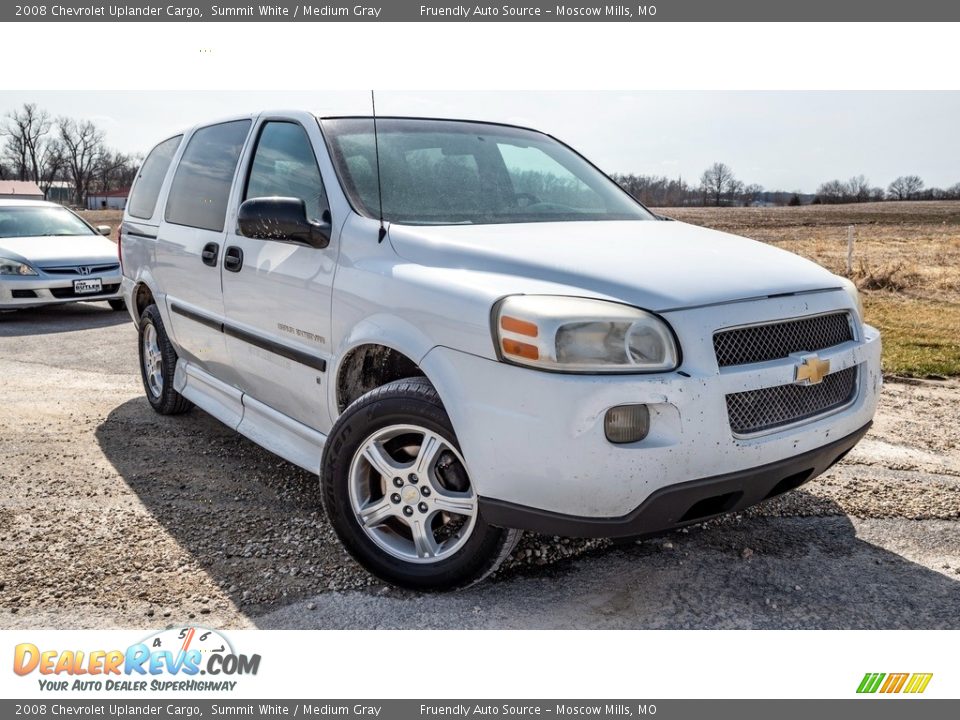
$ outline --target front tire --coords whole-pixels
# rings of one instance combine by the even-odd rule
[[[511,552],[520,536],[519,531],[490,526],[480,514],[477,495],[472,485],[451,423],[433,386],[424,377],[394,381],[364,395],[349,406],[334,425],[325,446],[321,472],[324,507],[334,528],[349,553],[372,574],[394,585],[419,590],[447,590],[471,585],[492,573]]]
[[[174,389],[173,383],[177,360],[177,355],[165,331],[159,310],[154,303],[145,308],[141,316],[139,328],[139,354],[141,374],[146,396],[155,411],[163,415],[181,414],[190,410],[194,405]]]
[[[124,299],[114,299],[108,300],[108,304],[113,311],[122,311],[126,309],[126,305]]]

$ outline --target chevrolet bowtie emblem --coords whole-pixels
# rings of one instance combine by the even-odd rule
[[[813,385],[819,384],[830,371],[830,361],[821,359],[816,355],[812,355],[802,358],[800,364],[795,367],[795,383]]]

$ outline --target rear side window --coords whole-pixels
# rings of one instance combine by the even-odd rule
[[[173,181],[165,211],[166,222],[215,231],[223,231],[230,189],[241,151],[251,124],[249,120],[229,122],[200,129],[193,134],[182,156]]]
[[[142,165],[128,203],[128,211],[131,216],[143,219],[149,219],[153,216],[160,190],[172,160],[182,140],[182,134],[169,139],[159,144],[150,152]]]

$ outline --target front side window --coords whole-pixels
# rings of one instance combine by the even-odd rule
[[[128,203],[128,211],[131,216],[143,219],[148,219],[152,218],[163,182],[173,158],[182,140],[182,136],[176,136],[159,144],[150,152],[142,165]]]
[[[656,218],[586,160],[560,142],[540,133],[518,128],[470,122],[389,118],[378,119],[376,145],[371,118],[333,118],[320,121],[339,177],[355,209],[371,218],[380,216],[376,153],[378,143],[383,219],[403,224],[473,224],[615,220],[652,220]]]
[[[193,134],[184,152],[174,177],[165,211],[165,219],[171,223],[215,231],[223,231],[230,190],[241,152],[251,124],[250,120],[239,120],[202,128]]]
[[[19,206],[0,206],[0,238],[55,236],[87,236],[97,234],[78,217],[64,208],[39,205],[35,207]]]
[[[319,222],[328,206],[317,162],[309,139],[304,129],[296,122],[274,121],[265,123],[260,135],[248,178],[244,200],[262,197],[290,197],[305,200],[308,219]]]

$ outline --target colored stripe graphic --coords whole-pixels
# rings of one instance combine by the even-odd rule
[[[866,673],[857,690],[857,693],[872,693],[876,692],[885,676],[883,673]]]
[[[909,677],[909,673],[891,673],[887,678],[880,689],[880,693],[899,693]]]
[[[864,675],[856,691],[859,694],[872,694],[878,692],[882,694],[894,694],[901,693],[916,694],[923,693],[933,677],[933,673],[892,673],[888,675],[883,673],[868,673]]]
[[[932,673],[916,673],[912,675],[904,693],[923,693],[932,678]]]

